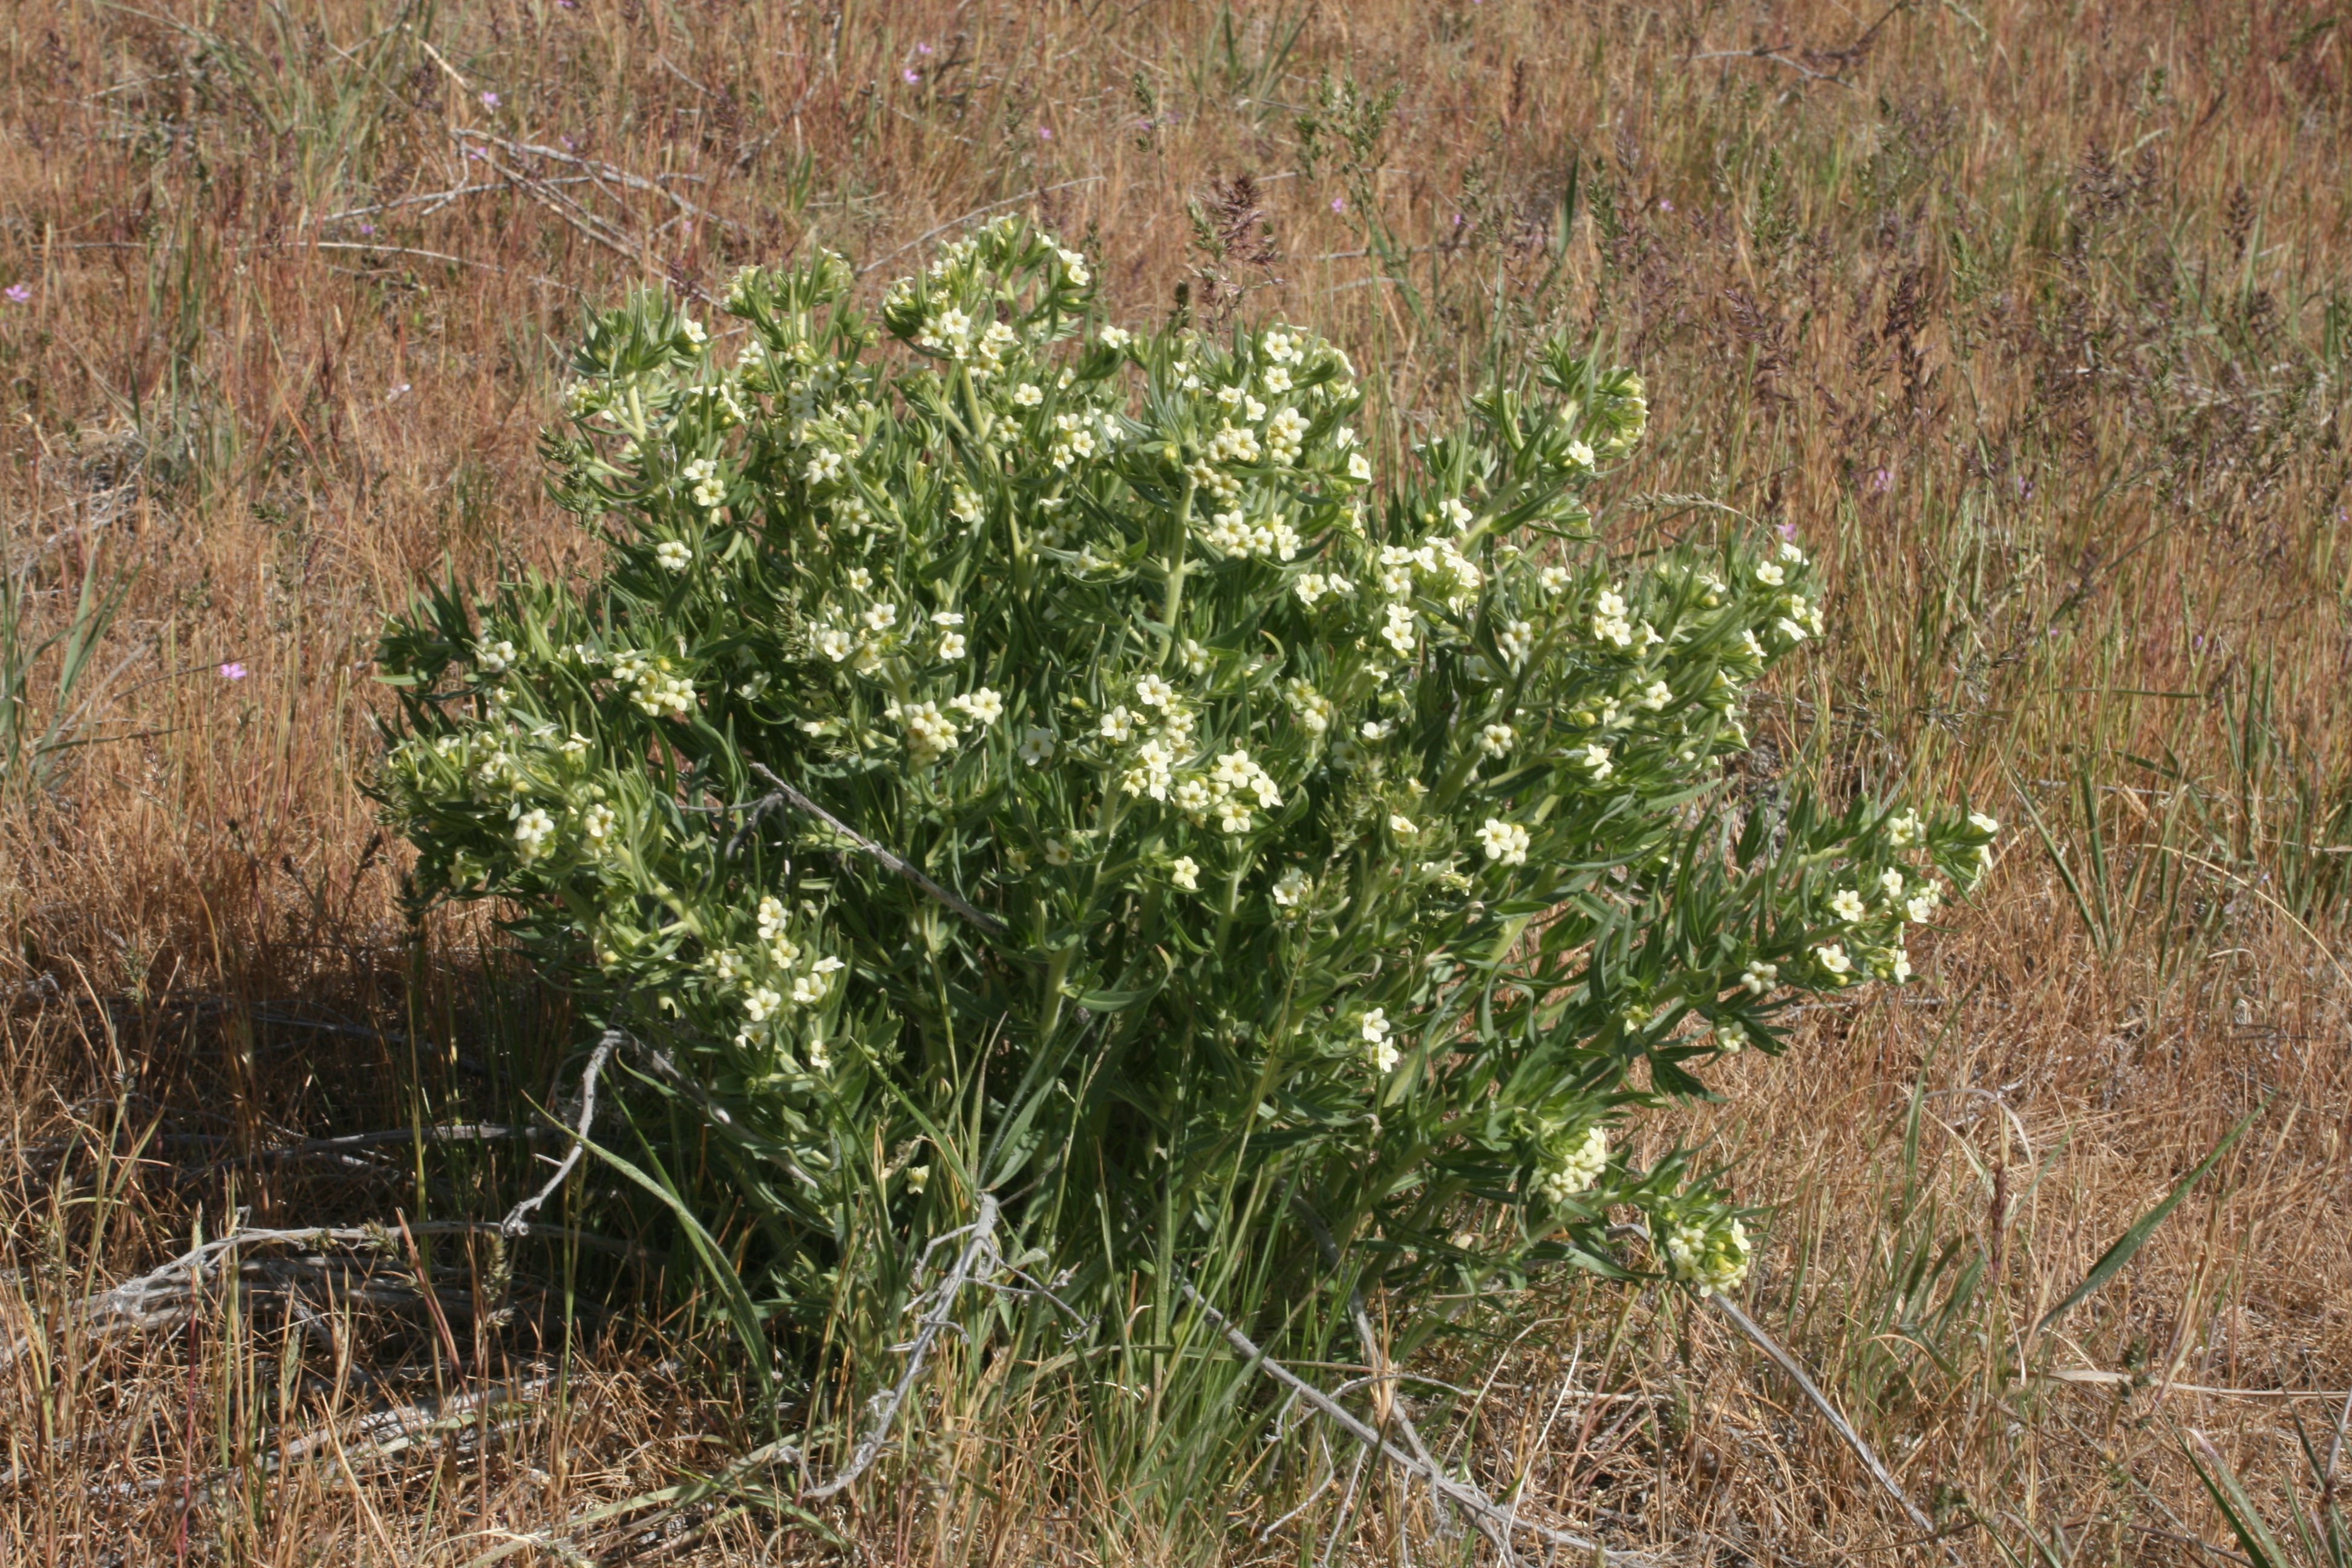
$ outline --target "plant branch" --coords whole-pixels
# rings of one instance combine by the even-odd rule
[[[1644,1554],[1610,1551],[1591,1539],[1522,1520],[1492,1500],[1475,1485],[1454,1479],[1389,1441],[1314,1386],[1269,1356],[1187,1281],[1179,1282],[1182,1298],[1201,1311],[1237,1354],[1292,1392],[1360,1443],[1403,1470],[1424,1480],[1432,1489],[1467,1512],[1508,1559],[1507,1532],[1514,1530],[1529,1533],[1548,1544],[1594,1554],[1597,1562],[1645,1564],[1655,1561]]]
[[[917,1336],[901,1348],[909,1358],[898,1379],[879,1402],[872,1426],[854,1450],[849,1462],[829,1482],[803,1489],[800,1495],[802,1501],[820,1500],[844,1491],[864,1474],[877,1458],[937,1337],[954,1325],[953,1312],[963,1288],[975,1278],[992,1274],[1002,1260],[993,1238],[999,1210],[995,1194],[983,1192],[972,1224],[934,1238],[931,1247],[961,1234],[969,1238],[948,1274],[932,1291],[933,1302],[922,1317]]]
[[[511,1236],[522,1235],[529,1215],[544,1204],[561,1186],[583,1158],[596,1110],[596,1089],[599,1077],[617,1047],[628,1038],[620,1030],[607,1029],[603,1035],[582,1078],[581,1110],[572,1128],[572,1144],[553,1173],[538,1192],[520,1201],[500,1222],[501,1233]]]
[[[1001,941],[1010,934],[1007,928],[901,858],[852,828],[762,764],[752,762],[751,769],[776,787],[773,795],[753,803],[750,808],[755,815],[779,799],[826,824],[887,868],[901,876],[992,937]]]
[[[217,1279],[248,1249],[277,1246],[333,1247],[369,1250],[393,1257],[399,1244],[394,1233],[379,1224],[360,1226],[238,1230],[198,1246],[153,1270],[87,1300],[79,1309],[83,1329],[100,1337],[183,1321],[193,1308],[198,1287],[208,1279]],[[457,1235],[532,1236],[566,1240],[633,1258],[644,1256],[642,1248],[562,1226],[529,1225],[510,1230],[501,1222],[446,1220],[415,1223],[409,1227],[414,1236]],[[0,1352],[0,1369],[10,1365],[31,1343],[29,1336],[20,1338]]]
[[[1720,1291],[1710,1292],[1704,1298],[1780,1366],[1843,1440],[1864,1463],[1879,1485],[1901,1506],[1910,1520],[1930,1539],[1939,1539],[1939,1531],[1932,1520],[1915,1505],[1875,1453],[1846,1420],[1789,1352]],[[1948,1541],[1940,1542],[1955,1564],[1962,1561]]]
[[[1403,1405],[1396,1386],[1399,1377],[1374,1331],[1360,1289],[1350,1283],[1349,1307],[1360,1346],[1372,1371],[1375,1410],[1384,1424],[1392,1421],[1410,1445],[1416,1458],[1433,1474],[1440,1468]],[[1328,1227],[1304,1197],[1294,1193],[1291,1205],[1311,1235],[1328,1265],[1337,1271],[1341,1266],[1341,1253]],[[1446,1516],[1444,1497],[1432,1490],[1442,1520]],[[1507,1544],[1497,1543],[1507,1560]]]

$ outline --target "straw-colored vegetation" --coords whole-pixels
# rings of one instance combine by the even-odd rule
[[[1727,509],[1795,531],[1823,564],[1831,636],[1778,679],[1748,780],[1972,799],[2011,825],[1991,878],[1912,945],[1921,979],[1808,1011],[1785,1058],[1740,1058],[1718,1102],[1678,1112],[1769,1217],[1742,1302],[1812,1371],[1939,1530],[1931,1543],[1754,1348],[1679,1293],[1557,1277],[1465,1310],[1402,1394],[1447,1460],[1530,1517],[1671,1563],[2327,1563],[2352,1352],[2352,980],[2343,923],[2352,847],[2347,368],[2352,368],[2352,40],[2325,5],[380,5],[17,6],[0,50],[0,358],[7,398],[0,645],[0,1562],[138,1563],[790,1560],[855,1550],[878,1561],[1456,1561],[1492,1550],[1331,1429],[1312,1429],[1213,1500],[1097,1468],[1076,1406],[1009,1407],[947,1349],[894,1456],[799,1523],[781,1471],[672,1512],[595,1510],[708,1473],[766,1438],[684,1262],[532,1237],[501,1251],[478,1232],[545,1170],[530,1140],[577,1028],[482,925],[403,921],[401,875],[366,803],[380,618],[430,577],[579,566],[586,547],[540,494],[536,449],[582,310],[646,279],[716,295],[736,266],[826,244],[864,267],[870,292],[977,214],[1031,212],[1087,249],[1118,318],[1305,321],[1349,348],[1391,442],[1446,419],[1485,365],[1553,330],[1592,334],[1649,384],[1651,437],[1606,496],[1608,538],[1637,549]],[[234,1226],[352,1233],[247,1247],[236,1267],[85,1304]],[[2252,1111],[2247,1130],[2100,1288],[2053,1318],[2101,1257]]]

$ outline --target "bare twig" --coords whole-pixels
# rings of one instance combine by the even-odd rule
[[[628,1037],[616,1029],[606,1029],[582,1076],[581,1108],[572,1131],[572,1144],[554,1173],[538,1192],[520,1201],[499,1223],[502,1233],[512,1236],[523,1234],[529,1215],[545,1203],[571,1174],[583,1156],[596,1112],[596,1090],[599,1077],[616,1048]]]
[[[969,1237],[951,1268],[932,1291],[932,1304],[922,1317],[916,1337],[900,1348],[908,1357],[898,1381],[879,1399],[872,1425],[846,1464],[830,1481],[803,1489],[802,1500],[821,1500],[846,1489],[869,1468],[878,1455],[895,1420],[937,1337],[954,1325],[954,1310],[963,1288],[976,1277],[983,1279],[994,1272],[1001,1260],[993,1238],[999,1210],[994,1194],[981,1194],[975,1220],[969,1226],[934,1238],[931,1247],[960,1235]]]
[[[526,1405],[545,1395],[552,1381],[541,1374],[523,1382],[501,1382],[440,1398],[381,1407],[353,1415],[337,1415],[289,1436],[280,1427],[265,1451],[257,1455],[261,1474],[270,1475],[317,1458],[320,1451],[339,1441],[342,1426],[352,1426],[349,1436],[362,1460],[384,1461],[436,1436],[461,1436],[478,1430],[481,1413],[501,1405]],[[141,1480],[86,1489],[86,1496],[147,1497],[179,1480],[178,1477],[150,1477]],[[199,1502],[212,1502],[219,1491],[247,1475],[244,1469],[213,1471],[197,1483],[192,1496]],[[0,1486],[21,1485],[31,1479],[26,1466],[0,1472]],[[488,1427],[488,1433],[499,1433],[522,1424],[518,1420],[503,1420]]]
[[[2322,1399],[2352,1401],[2352,1391],[2332,1390],[2267,1389],[2200,1385],[2172,1383],[2159,1385],[2167,1392],[2206,1396],[2271,1400]],[[2071,1384],[2128,1387],[2136,1382],[2132,1374],[2099,1369],[2073,1368],[2053,1370],[2042,1374],[2047,1380]]]
[[[460,197],[472,195],[501,193],[510,188],[505,181],[457,184],[444,190],[419,193],[383,202],[344,209],[323,216],[319,222],[333,223],[414,205],[425,205],[426,210],[422,216],[429,216]],[[542,180],[542,184],[591,184],[589,175],[573,175]]]
[[[394,1257],[399,1245],[393,1232],[380,1224],[361,1226],[237,1230],[196,1247],[158,1268],[87,1300],[78,1310],[85,1330],[98,1338],[183,1322],[194,1310],[200,1290],[233,1268],[246,1268],[245,1254],[251,1249],[278,1247],[334,1247],[372,1251]],[[628,1258],[642,1258],[644,1252],[634,1245],[564,1227],[530,1224],[512,1231],[499,1222],[447,1220],[414,1223],[409,1228],[415,1236],[455,1235],[530,1236],[561,1239]],[[262,1265],[258,1274],[264,1285],[287,1286],[297,1277],[315,1277],[326,1264]],[[29,1336],[19,1338],[0,1353],[0,1369],[11,1364],[31,1343]]]
[[[813,1190],[818,1185],[815,1178],[779,1147],[744,1133],[726,1108],[675,1064],[666,1054],[646,1042],[623,1037],[631,1052],[652,1068],[712,1121],[752,1153],[781,1169]]]
[[[934,880],[908,862],[852,828],[761,764],[753,762],[751,770],[776,787],[773,795],[753,803],[747,808],[754,816],[779,800],[823,822],[892,871],[908,879],[928,894],[993,938],[1003,941],[1010,933],[1003,924]]]
[[[1935,1522],[1916,1507],[1868,1444],[1854,1430],[1790,1352],[1720,1291],[1711,1291],[1704,1298],[1780,1366],[1868,1469],[1882,1488],[1901,1506],[1909,1519],[1929,1538],[1941,1540]],[[1958,1564],[1960,1557],[1948,1542],[1941,1542],[1948,1555]]]
[[[1835,76],[1812,69],[1778,51],[1778,46],[1759,46],[1752,49],[1704,52],[1691,56],[1693,62],[1733,58],[1758,58],[1778,64],[1796,71],[1807,79],[1825,81],[1851,89],[1851,84]]]
[[[1375,1385],[1374,1409],[1383,1426],[1392,1421],[1408,1442],[1415,1457],[1433,1474],[1440,1468],[1406,1410],[1396,1384],[1399,1379],[1372,1326],[1360,1289],[1350,1285],[1349,1304],[1350,1315]],[[1341,1266],[1341,1253],[1327,1225],[1300,1194],[1293,1194],[1292,1206],[1306,1226],[1329,1267],[1336,1270]],[[1447,1508],[1443,1495],[1432,1491],[1441,1521],[1447,1520]],[[1507,1563],[1511,1559],[1506,1538],[1496,1547]]]
[[[1256,1539],[1261,1542],[1270,1540],[1274,1534],[1304,1513],[1328,1490],[1336,1479],[1336,1468],[1331,1459],[1328,1443],[1323,1442],[1318,1433],[1318,1446],[1324,1462],[1323,1478],[1309,1487],[1297,1506],[1255,1531]]]
[[[1424,1480],[1433,1490],[1467,1512],[1492,1542],[1507,1531],[1523,1531],[1550,1545],[1592,1554],[1598,1562],[1642,1564],[1655,1562],[1645,1554],[1612,1551],[1591,1539],[1517,1518],[1470,1483],[1454,1479],[1391,1443],[1318,1389],[1265,1353],[1186,1280],[1178,1285],[1184,1300],[1196,1308],[1244,1360],[1288,1389],[1356,1440],[1396,1466]]]
[[[919,1320],[915,1338],[893,1349],[909,1358],[896,1383],[873,1401],[875,1416],[844,1468],[828,1482],[802,1488],[796,1501],[817,1501],[838,1494],[854,1484],[875,1463],[934,1342],[954,1324],[955,1305],[966,1285],[985,1281],[1003,1266],[994,1237],[1000,1207],[993,1194],[982,1194],[972,1223],[933,1237],[924,1249],[924,1258],[945,1242],[966,1238],[954,1265],[929,1292],[930,1305]],[[575,1521],[571,1535],[536,1534],[474,1562],[477,1568],[528,1545],[549,1552],[576,1551],[575,1536],[581,1528],[646,1505],[663,1504],[658,1513],[630,1527],[638,1531],[731,1487],[753,1471],[771,1465],[802,1461],[803,1450],[793,1440],[782,1439],[759,1447],[732,1461],[718,1475],[610,1505]]]
[[[489,166],[560,220],[583,237],[631,262],[643,263],[646,258],[643,250],[632,246],[629,237],[610,223],[551,187],[545,186],[525,173],[492,160]]]
[[[541,1129],[478,1122],[373,1131],[258,1146],[239,1153],[218,1153],[237,1142],[230,1135],[211,1133],[163,1133],[133,1141],[132,1146],[120,1151],[121,1157],[144,1157],[149,1151],[199,1150],[216,1156],[196,1169],[203,1172],[247,1162],[289,1162],[319,1158],[379,1173],[390,1167],[356,1157],[361,1152],[394,1144],[472,1142],[532,1139],[543,1135]],[[52,1159],[90,1146],[87,1137],[12,1146],[0,1139],[0,1147],[26,1161]]]
[[[608,179],[625,187],[663,196],[686,214],[721,226],[740,234],[749,234],[742,225],[689,201],[664,184],[619,167],[542,144],[508,141],[470,128],[459,128],[451,132],[456,137],[478,141],[497,147],[512,156],[532,156],[545,158],[589,172],[592,178]]]
[[[2337,1490],[2339,1476],[2338,1467],[2345,1445],[2347,1426],[2352,1426],[2352,1391],[2347,1391],[2345,1404],[2331,1441],[2328,1458],[2321,1479],[2319,1508],[2323,1515],[2334,1502]]]

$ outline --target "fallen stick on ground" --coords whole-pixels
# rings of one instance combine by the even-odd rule
[[[1392,1421],[1406,1439],[1417,1459],[1433,1474],[1440,1468],[1404,1406],[1397,1384],[1400,1379],[1374,1331],[1360,1289],[1350,1288],[1349,1307],[1360,1344],[1373,1373],[1374,1409],[1383,1426]],[[1303,1197],[1294,1195],[1292,1207],[1307,1227],[1328,1264],[1335,1269],[1341,1266],[1341,1253],[1327,1225]],[[1444,1495],[1432,1490],[1443,1529],[1451,1527]]]
[[[292,1246],[321,1250],[331,1247],[381,1253],[389,1260],[398,1258],[395,1234],[379,1224],[362,1226],[240,1230],[198,1246],[156,1269],[85,1300],[78,1309],[85,1331],[99,1338],[181,1322],[193,1310],[200,1285],[215,1280],[253,1248]],[[532,1236],[565,1241],[633,1258],[646,1255],[634,1245],[562,1226],[529,1224],[514,1230],[498,1222],[452,1221],[416,1222],[410,1228],[414,1235]],[[9,1366],[32,1342],[26,1335],[0,1352],[0,1370]]]
[[[1703,1298],[1726,1316],[1747,1337],[1776,1363],[1871,1472],[1882,1488],[1897,1502],[1927,1539],[1937,1541],[1956,1564],[1962,1560],[1931,1519],[1916,1506],[1878,1457],[1822,1393],[1791,1354],[1718,1290]]]
[[[1590,1539],[1524,1520],[1496,1503],[1475,1485],[1454,1479],[1391,1443],[1318,1390],[1273,1359],[1186,1281],[1179,1285],[1183,1299],[1199,1310],[1241,1357],[1288,1389],[1361,1444],[1393,1465],[1423,1480],[1434,1491],[1467,1513],[1509,1561],[1508,1531],[1524,1531],[1550,1545],[1594,1554],[1600,1562],[1643,1565],[1656,1562],[1646,1554],[1612,1551]]]
[[[994,1238],[1000,1206],[993,1194],[982,1194],[973,1222],[934,1237],[924,1248],[924,1259],[941,1244],[966,1237],[954,1264],[928,1294],[930,1300],[913,1339],[891,1349],[908,1357],[897,1383],[874,1399],[874,1415],[848,1460],[833,1479],[819,1485],[803,1484],[791,1500],[795,1503],[824,1500],[850,1488],[877,1459],[936,1340],[954,1324],[954,1308],[967,1284],[987,1283],[1003,1264]],[[804,1463],[803,1450],[790,1439],[762,1445],[735,1459],[715,1476],[675,1485],[597,1509],[572,1521],[563,1531],[523,1534],[469,1562],[465,1568],[484,1568],[519,1552],[531,1549],[581,1559],[580,1537],[587,1528],[648,1506],[660,1505],[657,1512],[627,1524],[627,1531],[641,1533],[713,1497],[729,1492],[751,1472],[779,1463]]]
[[[2266,1389],[2202,1385],[2137,1379],[2132,1374],[2097,1369],[2077,1368],[2054,1370],[2040,1374],[2047,1380],[2079,1384],[2126,1386],[2137,1383],[2149,1389],[2197,1395],[2265,1400],[2294,1400],[2300,1399],[2352,1400],[2352,1392],[2342,1390]]]

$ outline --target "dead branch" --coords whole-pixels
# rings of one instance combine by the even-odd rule
[[[320,1254],[332,1247],[397,1256],[398,1244],[392,1231],[378,1224],[362,1226],[238,1230],[195,1247],[167,1264],[87,1300],[77,1309],[83,1330],[98,1339],[185,1322],[202,1294],[235,1269],[265,1289],[295,1289],[301,1279],[321,1278],[331,1270]],[[635,1245],[561,1226],[530,1225],[510,1231],[500,1222],[445,1220],[415,1223],[409,1227],[414,1235],[529,1236],[560,1239],[634,1259],[645,1256]],[[255,1248],[309,1247],[311,1256],[251,1267],[245,1255]],[[28,1335],[17,1338],[0,1356],[0,1370],[11,1365],[33,1342]]]
[[[1274,1360],[1204,1299],[1188,1280],[1178,1286],[1184,1300],[1197,1309],[1244,1361],[1288,1389],[1356,1440],[1392,1464],[1424,1481],[1432,1489],[1465,1511],[1509,1561],[1508,1531],[1524,1531],[1549,1544],[1592,1554],[1596,1562],[1649,1565],[1655,1561],[1645,1554],[1612,1551],[1590,1539],[1517,1518],[1515,1510],[1505,1510],[1472,1483],[1456,1480],[1391,1443],[1318,1389]]]
[[[819,1500],[839,1493],[854,1483],[874,1462],[935,1341],[954,1323],[954,1310],[963,1288],[976,1278],[984,1279],[995,1273],[1002,1261],[993,1238],[999,1210],[994,1194],[982,1194],[973,1223],[933,1238],[925,1252],[961,1235],[969,1238],[950,1271],[931,1293],[932,1304],[923,1316],[916,1338],[893,1351],[908,1354],[908,1361],[897,1383],[878,1400],[870,1430],[854,1450],[850,1460],[834,1479],[819,1486],[804,1488],[799,1495],[803,1500]]]
[[[597,1080],[614,1052],[626,1037],[618,1030],[608,1029],[604,1033],[583,1075],[580,1110],[572,1133],[572,1145],[554,1173],[538,1192],[520,1201],[500,1222],[500,1233],[516,1237],[526,1231],[528,1216],[545,1203],[575,1169],[588,1146],[587,1140],[595,1117]]]
[[[1716,1290],[1704,1298],[1780,1366],[1849,1447],[1858,1456],[1875,1479],[1928,1539],[1937,1539],[1954,1563],[1962,1562],[1954,1547],[1942,1538],[1937,1524],[1913,1503],[1878,1457],[1817,1386],[1795,1358],[1725,1295]]]
[[[1010,934],[1006,927],[923,873],[920,869],[855,830],[761,764],[753,762],[751,769],[775,787],[774,794],[745,807],[753,818],[775,803],[785,803],[823,822],[887,868],[912,882],[928,894],[993,938],[1002,941]]]

